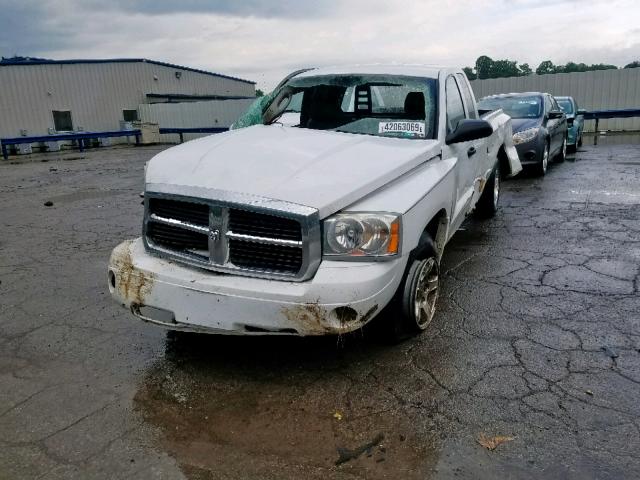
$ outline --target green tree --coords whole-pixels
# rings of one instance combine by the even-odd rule
[[[497,60],[493,62],[490,72],[490,78],[502,78],[518,76],[520,72],[517,66],[517,62],[506,59],[502,60]]]
[[[625,69],[634,68],[640,68],[640,61],[638,60],[636,60],[624,66]]]
[[[255,94],[256,97],[262,97],[264,96],[264,92],[260,89],[256,89]]]
[[[463,70],[468,80],[472,80],[476,79],[476,75],[471,67],[464,67]]]
[[[536,74],[541,75],[554,73],[558,72],[555,66],[551,60],[546,60],[542,62],[541,62],[537,68],[536,70]]]
[[[489,57],[484,55],[477,58],[475,65],[475,69],[477,73],[478,79],[484,79],[491,78],[490,75],[493,65],[494,61]]]
[[[588,67],[587,65],[583,63],[577,64],[574,62],[568,62],[568,63],[561,67],[563,72],[567,73],[578,72],[582,72],[587,71]]]
[[[528,63],[523,63],[518,66],[520,76],[527,76],[532,74],[533,72],[531,68]]]
[[[587,69],[592,71],[597,70],[602,70],[617,69],[618,67],[614,65],[601,63],[599,64],[593,64]]]

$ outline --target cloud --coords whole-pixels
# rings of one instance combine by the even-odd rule
[[[113,0],[109,2],[94,0],[25,0],[4,6],[0,26],[0,55],[14,54],[55,58],[92,58],[145,57],[239,76],[257,81],[259,88],[270,88],[287,73],[300,67],[352,63],[427,63],[459,66],[473,65],[479,55],[486,54],[494,58],[509,58],[536,67],[542,60],[550,59],[555,63],[575,62],[625,64],[635,59],[640,36],[636,20],[640,15],[640,5],[633,0],[581,1],[519,0],[514,3],[503,0],[431,0],[416,2],[405,0],[320,0],[315,2],[251,0],[245,2],[189,0],[180,3],[163,0]]]
[[[0,18],[0,55],[6,56],[19,55],[35,55],[35,53],[44,53],[72,45],[74,40],[74,34],[70,35],[61,24],[65,19],[48,2],[40,3],[28,0],[16,2],[10,1],[6,4],[0,1],[0,10],[2,14]]]
[[[326,15],[341,9],[341,3],[337,0],[315,0],[311,2],[292,0],[279,0],[275,1],[253,0],[232,1],[228,0],[184,0],[179,2],[164,0],[117,0],[109,3],[108,8],[116,8],[130,12],[146,14],[195,13],[202,13],[249,17],[282,18],[299,17],[313,15]],[[98,6],[104,6],[105,2],[101,1],[90,2]]]

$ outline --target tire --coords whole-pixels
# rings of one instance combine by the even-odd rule
[[[384,322],[384,329],[385,341],[395,343],[422,332],[427,329],[435,314],[439,290],[439,262],[434,242],[427,233],[423,233],[419,246],[411,254],[401,282],[385,313],[380,320]]]
[[[475,211],[475,215],[480,218],[485,218],[485,219],[494,217],[498,210],[498,206],[501,182],[500,176],[499,161],[495,167],[492,173],[487,181],[479,200],[476,205]]]
[[[563,140],[562,146],[559,153],[557,155],[555,160],[560,163],[564,162],[566,160],[567,154],[567,137],[565,136]]]
[[[580,134],[577,144],[577,147],[582,147],[583,144],[582,133],[581,131]]]
[[[550,142],[546,141],[541,161],[536,167],[536,172],[538,176],[545,176],[547,171],[548,166],[549,154],[549,143]]]

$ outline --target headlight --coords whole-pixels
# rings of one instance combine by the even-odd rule
[[[518,132],[513,135],[513,140],[514,144],[518,144],[523,143],[530,141],[534,139],[538,133],[540,127],[535,127]]]
[[[366,256],[381,257],[398,255],[400,247],[400,216],[396,214],[380,213],[347,213],[335,215],[324,221],[324,231],[323,254],[327,256],[346,257],[361,257]]]

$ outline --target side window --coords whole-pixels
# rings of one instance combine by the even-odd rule
[[[561,110],[554,97],[551,97],[552,107],[553,110]]]
[[[123,120],[126,122],[131,122],[138,121],[139,119],[137,110],[131,109],[126,109],[124,110],[123,111]]]
[[[295,112],[295,113],[299,113],[301,112],[303,97],[303,92],[296,92],[292,97],[288,106],[287,105],[286,111]]]
[[[475,102],[472,94],[468,85],[468,83],[462,74],[456,74],[457,78],[457,82],[460,88],[464,101],[467,118],[472,119],[477,119],[477,111],[475,107]]]
[[[54,127],[57,132],[73,131],[73,124],[71,115],[71,111],[52,111],[53,118],[54,122]]]
[[[449,76],[446,81],[445,87],[446,91],[447,129],[447,133],[450,133],[455,130],[460,120],[465,119],[465,114],[461,96],[455,80],[453,76]]]

